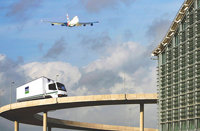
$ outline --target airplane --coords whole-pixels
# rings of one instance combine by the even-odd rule
[[[41,20],[45,22],[50,22],[52,26],[57,25],[65,26],[68,27],[83,26],[89,25],[93,26],[94,23],[100,23],[98,21],[92,22],[79,22],[79,20],[78,16],[73,17],[72,21],[71,19],[70,21],[69,17],[67,13],[67,22],[54,22]]]

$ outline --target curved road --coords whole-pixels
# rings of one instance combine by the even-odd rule
[[[38,115],[38,113],[42,112],[46,112],[54,110],[70,108],[74,108],[92,106],[112,105],[127,104],[156,104],[157,102],[157,94],[120,94],[118,95],[105,95],[83,96],[68,97],[58,98],[54,98],[38,100],[22,102],[15,103],[1,107],[0,110],[0,116],[12,121],[16,121],[20,123],[35,125],[41,126],[43,125],[43,121],[42,116]],[[47,126],[53,128],[77,129],[80,130],[102,130],[132,130],[139,131],[139,128],[130,127],[116,126],[109,125],[95,124],[79,122],[64,120],[57,119],[53,118],[47,118]],[[145,131],[156,131],[156,129],[145,129]]]

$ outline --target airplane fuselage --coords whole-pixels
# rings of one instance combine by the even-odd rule
[[[68,23],[69,26],[74,26],[79,23],[79,19],[78,16],[74,16],[76,17],[72,17],[74,18],[70,21]]]
[[[61,26],[73,27],[77,25],[79,23],[79,19],[78,16],[75,16],[72,20],[65,23],[61,24]],[[52,25],[53,25],[53,24],[52,23]]]

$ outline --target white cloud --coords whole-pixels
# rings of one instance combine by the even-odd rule
[[[147,90],[152,92],[157,90],[156,89],[155,82],[153,79],[156,77],[151,77],[155,75],[154,70],[155,72],[154,67],[152,63],[148,57],[147,54],[148,49],[146,47],[134,42],[128,42],[120,44],[119,44],[112,47],[113,48],[107,48],[109,49],[104,52],[108,52],[107,56],[103,56],[102,58],[95,61],[91,63],[87,66],[83,68],[82,75],[82,77],[79,82],[79,87],[85,86],[83,87],[85,87],[94,94],[108,94],[110,93],[115,94],[127,92],[128,93],[148,93]],[[125,90],[124,88],[123,77],[125,74]]]
[[[166,33],[170,26],[171,21],[167,19],[163,19],[163,17],[161,18],[155,19],[149,27],[146,33],[146,35],[153,43],[153,45],[158,44],[160,41],[161,43],[161,41],[166,34]],[[165,16],[167,15],[165,14],[164,14]]]
[[[12,60],[6,57],[6,55],[0,54],[0,97],[1,95],[0,101],[0,105],[4,105],[10,103],[8,96],[10,96],[12,93],[12,101],[14,101],[15,97],[15,91],[13,88],[10,93],[11,82],[16,82],[14,83],[16,84],[11,87],[15,87],[22,83],[24,80],[25,82],[26,76],[22,73],[24,72],[19,72],[17,71],[19,68],[18,62]]]
[[[22,20],[23,21],[30,17],[33,12],[32,10],[35,9],[40,6],[40,5],[42,1],[42,0],[29,1],[23,0],[19,0],[14,2],[13,1],[13,5],[12,3],[11,5],[6,8],[8,8],[6,16],[13,17],[14,17],[18,20]]]
[[[56,59],[57,58],[66,51],[66,48],[67,44],[64,38],[62,37],[54,43],[51,48],[49,48],[45,55],[44,54],[43,58],[50,59]]]
[[[0,55],[0,61],[3,61],[5,59],[5,55],[1,54]]]
[[[4,89],[0,89],[0,97],[5,95],[5,90]]]
[[[97,70],[102,70],[100,69],[107,70],[114,70],[118,69],[125,64],[130,61],[133,61],[143,54],[145,52],[145,48],[140,45],[140,44],[133,42],[128,42],[126,43],[120,44],[115,47],[112,47],[108,49],[110,53],[110,56],[101,58],[90,64],[86,67],[85,66],[85,71],[87,72],[91,72]]]
[[[83,96],[92,95],[92,91],[91,93],[86,86],[82,86],[78,87],[78,88],[74,90],[69,90],[71,91],[70,94],[72,95],[79,96]]]
[[[133,79],[130,75],[123,72],[121,72],[118,74],[123,81],[121,82],[115,83],[115,84],[114,86],[110,88],[111,93],[114,94],[126,93],[129,92],[130,94],[131,89],[133,92],[132,88],[133,90],[135,86],[134,77]]]
[[[64,85],[71,87],[78,82],[81,77],[81,73],[80,73],[78,68],[71,65],[67,63],[63,62],[49,62],[43,63],[37,62],[33,62],[22,66],[21,69],[22,71],[23,69],[26,75],[33,79],[43,76],[45,76],[51,78],[55,80],[56,79],[56,75],[59,75],[57,79],[62,82],[67,84]]]
[[[98,12],[103,9],[108,8],[114,8],[112,9],[119,7],[120,4],[122,3],[127,6],[133,3],[135,0],[85,0],[80,2],[82,2],[82,3],[88,11],[93,12]]]
[[[134,93],[132,94],[139,93],[156,93],[156,76],[155,67],[151,67],[149,68],[140,68],[132,74],[128,74],[124,72],[121,72],[118,74],[123,81],[120,81],[114,84],[114,86],[110,88],[110,92],[113,94],[126,93]]]

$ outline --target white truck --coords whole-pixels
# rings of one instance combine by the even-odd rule
[[[61,83],[55,81],[45,77],[41,77],[37,79],[30,82],[19,87],[17,87],[16,92],[17,102],[32,100],[48,98],[52,98],[63,97],[67,96],[67,92],[65,86]]]

